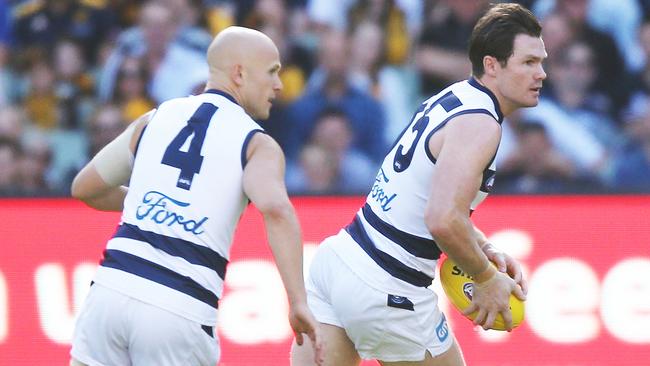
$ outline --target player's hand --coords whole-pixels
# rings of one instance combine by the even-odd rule
[[[526,281],[523,276],[521,266],[519,262],[506,253],[501,251],[490,243],[487,243],[482,246],[482,249],[487,258],[496,265],[499,272],[506,273],[520,286],[524,295],[526,295],[528,291],[528,286]]]
[[[486,330],[492,328],[497,315],[501,314],[504,320],[507,332],[512,330],[512,315],[509,306],[509,300],[511,292],[521,300],[525,300],[525,296],[520,287],[515,281],[506,274],[495,270],[495,274],[489,279],[483,282],[475,282],[473,287],[472,302],[469,307],[463,311],[463,315],[468,315],[476,311],[477,315],[474,319],[474,324],[482,326]]]
[[[310,338],[314,352],[314,360],[317,365],[322,365],[324,361],[324,355],[319,324],[313,316],[306,303],[302,302],[293,305],[290,310],[289,319],[290,325],[294,333],[296,342],[300,347],[304,342],[303,333],[306,334]]]

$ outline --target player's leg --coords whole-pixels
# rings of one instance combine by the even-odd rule
[[[129,310],[128,305],[129,299],[121,294],[97,284],[92,286],[76,321],[71,350],[70,366],[80,366],[100,364],[130,366],[127,350],[128,346],[122,332],[125,317]]]
[[[434,357],[428,352],[426,352],[425,359],[421,361],[388,362],[379,361],[382,366],[465,366],[463,355],[455,339],[452,346],[446,351],[441,354]]]
[[[326,324],[321,324],[321,334],[323,342],[325,354],[325,361],[324,366],[358,366],[361,360],[352,342],[348,337],[344,329],[337,326]],[[310,366],[315,365],[312,345],[309,338],[305,336],[303,346],[298,346],[294,341],[292,345],[291,354],[291,366]]]
[[[348,336],[340,319],[340,315],[333,305],[333,299],[334,293],[341,292],[345,293],[347,289],[342,286],[348,280],[341,270],[343,265],[328,244],[338,239],[338,235],[327,239],[320,245],[312,261],[306,283],[307,296],[310,309],[321,326],[321,334],[324,351],[325,365],[348,366],[360,364],[360,358],[353,343]],[[292,346],[291,361],[292,366],[301,366],[314,365],[314,357],[312,345],[308,337],[303,337],[305,341],[301,347],[294,342]],[[346,297],[354,297],[353,292]]]

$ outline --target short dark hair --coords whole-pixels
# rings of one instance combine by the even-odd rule
[[[477,77],[481,77],[484,73],[483,60],[485,56],[492,56],[496,58],[502,66],[505,66],[509,57],[513,55],[514,41],[515,37],[519,34],[524,34],[535,37],[540,37],[542,28],[541,25],[534,15],[526,8],[516,3],[503,3],[492,5],[488,10],[478,21],[473,29],[470,39],[469,46],[469,57],[472,64],[472,74]]]

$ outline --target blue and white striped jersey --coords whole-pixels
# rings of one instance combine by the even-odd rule
[[[384,159],[365,204],[345,230],[363,250],[352,249],[341,246],[336,247],[339,256],[368,283],[384,288],[379,282],[387,282],[382,270],[391,276],[419,287],[428,287],[434,278],[436,263],[441,253],[425,224],[424,214],[431,189],[431,178],[436,166],[436,160],[428,148],[430,137],[454,118],[462,114],[481,113],[492,116],[499,124],[503,118],[496,98],[491,91],[479,84],[474,78],[464,81],[453,84],[423,103]],[[472,211],[487,196],[494,179],[494,157],[485,169],[481,187],[471,205]],[[371,258],[380,268],[371,264],[366,257]]]
[[[142,134],[138,146],[121,222],[108,244],[94,281],[132,297],[157,306],[205,325],[216,325],[217,303],[222,294],[224,277],[235,227],[248,201],[243,191],[242,179],[247,145],[254,133],[262,130],[228,94],[214,89],[200,95],[174,99],[161,104]]]

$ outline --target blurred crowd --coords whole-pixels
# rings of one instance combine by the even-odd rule
[[[9,196],[65,195],[76,172],[100,149],[122,131],[133,119],[168,99],[202,92],[208,70],[204,55],[213,36],[229,25],[237,24],[262,30],[274,40],[281,51],[283,90],[280,103],[275,103],[270,119],[261,125],[282,145],[287,157],[287,185],[292,194],[365,194],[371,185],[382,158],[408,123],[418,105],[450,83],[467,78],[471,69],[465,51],[471,28],[490,1],[484,0],[8,0],[0,1],[0,195]],[[497,156],[497,193],[650,192],[650,0],[532,0],[519,2],[531,9],[543,23],[543,36],[549,56],[545,66],[547,75],[539,106],[512,116],[504,123],[502,143]]]

